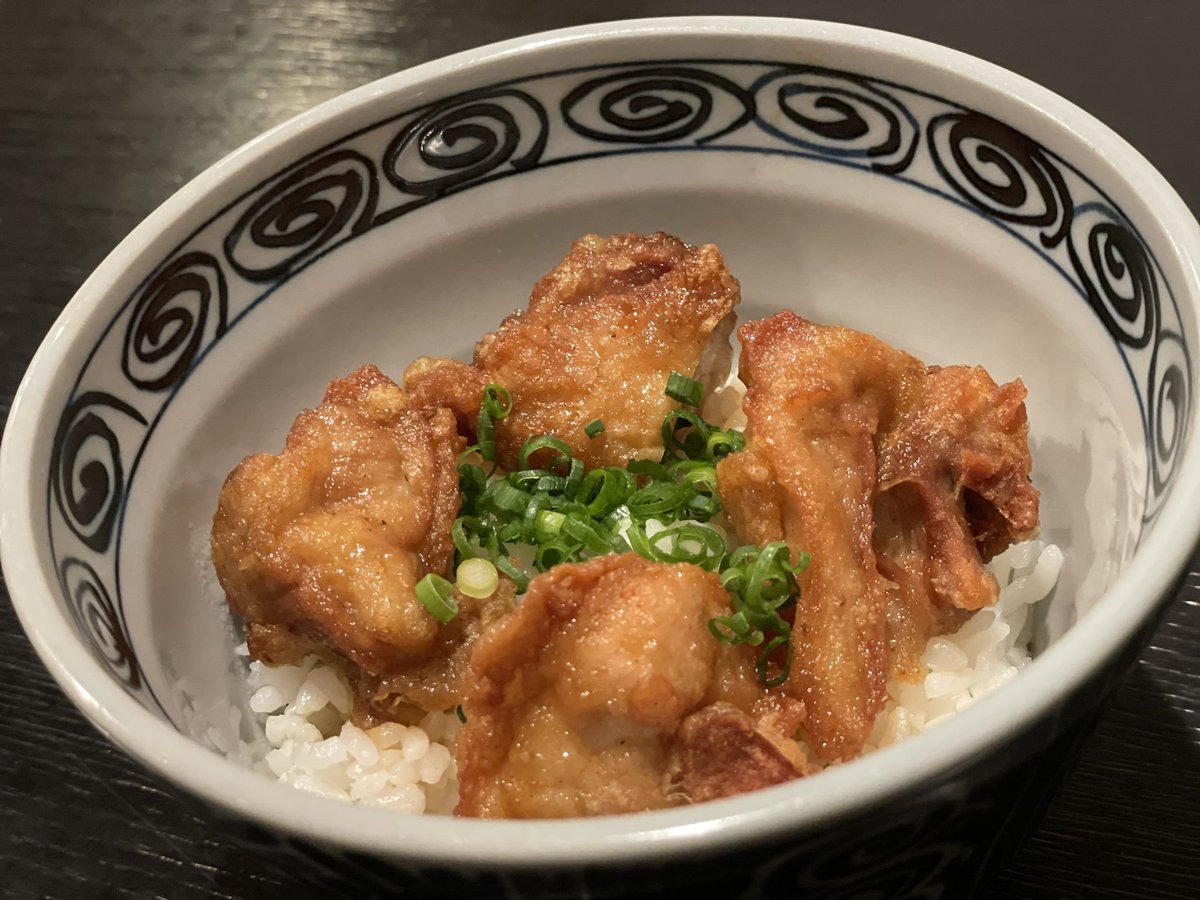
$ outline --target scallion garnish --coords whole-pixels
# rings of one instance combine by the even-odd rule
[[[495,422],[504,419],[512,409],[512,397],[505,387],[497,384],[488,384],[484,390],[477,422],[477,433],[479,452],[484,461],[495,462]]]
[[[532,456],[540,450],[551,450],[555,452],[551,459],[551,466],[559,465],[568,470],[573,456],[570,446],[560,439],[544,435],[542,436],[532,437],[525,442],[520,452],[520,464],[522,468],[528,467]]]
[[[456,570],[456,584],[460,592],[465,595],[477,599],[486,599],[492,596],[499,586],[499,578],[497,569],[489,560],[481,558],[471,558],[463,561]]]
[[[454,585],[445,578],[434,573],[429,573],[416,583],[415,590],[416,595],[428,612],[441,623],[446,623],[452,620],[457,614],[459,610],[454,597]]]
[[[703,393],[703,387],[698,381],[673,371],[669,375],[664,393],[669,397],[688,406],[697,407],[701,404]]]
[[[697,412],[704,392],[697,381],[672,372],[665,393],[686,406],[670,411],[661,425],[664,452],[659,460],[635,459],[624,465],[587,470],[568,443],[552,436],[533,435],[522,445],[517,471],[486,473],[478,461],[495,462],[495,423],[512,412],[512,396],[500,385],[488,385],[481,404],[477,445],[460,454],[458,465],[462,507],[452,529],[460,591],[476,597],[486,586],[463,576],[488,570],[513,580],[519,594],[526,590],[532,573],[614,552],[634,552],[654,561],[691,563],[718,574],[731,596],[731,615],[710,620],[709,629],[718,640],[759,647],[756,670],[761,682],[773,687],[787,678],[792,655],[791,626],[783,614],[795,605],[799,590],[794,576],[808,564],[807,554],[800,554],[794,566],[784,542],[728,550],[724,532],[708,522],[723,510],[717,491],[716,463],[746,447],[742,432],[710,425]],[[431,603],[444,615],[453,602],[453,585],[437,576],[425,576],[417,593],[435,616]],[[583,429],[590,439],[604,431],[603,422],[596,418]],[[439,584],[449,588],[448,600],[439,590]]]

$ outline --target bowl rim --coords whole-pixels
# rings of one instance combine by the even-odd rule
[[[1001,690],[942,724],[933,739],[928,732],[813,778],[711,803],[628,816],[546,822],[488,821],[422,816],[419,828],[404,828],[393,812],[334,804],[265,778],[201,746],[142,707],[96,661],[56,602],[45,602],[58,588],[37,565],[38,464],[32,453],[54,376],[69,358],[71,338],[142,250],[175,224],[191,219],[194,205],[253,166],[283,152],[292,137],[331,124],[373,100],[431,85],[455,72],[485,70],[514,57],[571,44],[616,45],[633,36],[704,37],[727,33],[829,45],[916,61],[973,90],[1007,94],[1027,110],[1071,132],[1109,165],[1120,168],[1171,242],[1170,257],[1182,270],[1176,296],[1189,299],[1192,332],[1200,334],[1200,226],[1177,194],[1136,150],[1095,118],[1056,94],[1004,68],[924,40],[864,27],[804,19],[688,16],[600,23],[533,34],[448,56],[384,77],[320,104],[254,138],[195,177],[134,229],[81,286],[38,349],[14,397],[0,450],[0,557],[14,608],[40,659],[70,699],[103,734],[154,772],[237,815],[310,841],[403,860],[506,868],[631,863],[733,848],[819,826],[895,797],[993,747],[1049,713],[1094,674],[1165,605],[1200,533],[1200,521],[1188,513],[1200,502],[1200,453],[1181,459],[1171,493],[1157,513],[1157,527],[1093,609],[1021,674],[1022,691]]]

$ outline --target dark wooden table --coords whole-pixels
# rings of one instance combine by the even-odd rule
[[[1195,99],[1200,3],[1163,0],[1006,0],[1002,3],[896,0],[805,2],[588,2],[420,0],[168,2],[164,0],[0,0],[0,417],[6,416],[19,378],[43,335],[85,277],[138,221],[206,165],[273,124],[357,85],[425,60],[479,44],[567,24],[649,15],[726,12],[837,18],[925,37],[988,58],[1042,82],[1094,112],[1135,144],[1200,212],[1200,108]],[[354,883],[266,873],[252,855],[232,843],[195,803],[112,748],[67,702],[38,663],[7,602],[0,603],[0,893],[5,897],[329,897],[355,894]],[[1001,878],[984,892],[987,897],[1200,897],[1200,558],[1154,639],[1109,709],[1041,829]]]

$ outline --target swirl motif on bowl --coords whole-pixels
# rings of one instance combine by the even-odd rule
[[[1071,225],[1072,203],[1063,176],[1044,148],[1016,130],[987,116],[972,112],[956,112],[934,117],[927,127],[933,161],[948,185],[981,211],[1002,221],[1039,229],[1042,245],[1050,249],[1060,243]]]
[[[251,281],[262,282],[276,281],[292,272],[348,230],[351,235],[363,232],[371,226],[378,198],[378,178],[374,163],[357,151],[336,150],[285,173],[246,209],[224,241],[226,258],[237,273]]]
[[[1182,335],[1174,331],[1162,330],[1157,335],[1146,384],[1150,392],[1149,401],[1151,478],[1155,497],[1160,498],[1165,495],[1176,465],[1180,458],[1186,423],[1190,415],[1191,394],[1188,377],[1191,367],[1190,355]]]
[[[685,66],[660,66],[616,71],[585,81],[572,89],[561,101],[560,110],[567,126],[582,137],[605,143],[657,144],[686,139],[702,145],[742,128],[756,114],[753,93],[715,72]],[[722,103],[717,100],[722,97],[732,102]]]
[[[77,625],[90,638],[89,642],[98,657],[122,682],[135,691],[141,687],[142,676],[122,619],[103,582],[93,567],[83,560],[69,557],[64,559],[59,569],[60,584]]]
[[[431,199],[478,181],[507,165],[515,173],[537,166],[548,140],[548,119],[543,105],[525,92],[511,88],[470,93],[436,105],[397,134],[383,155],[383,170],[388,180],[403,192]]]
[[[182,378],[205,345],[219,339],[227,328],[227,283],[219,262],[208,253],[192,252],[183,255],[166,266],[151,280],[136,303],[127,329],[122,364],[123,373],[136,386],[153,391],[166,389]]]
[[[72,401],[62,413],[55,437],[50,467],[51,488],[58,511],[67,527],[84,546],[97,553],[103,553],[110,548],[113,530],[123,498],[126,485],[120,443],[108,419],[114,411],[145,426],[146,420],[134,407],[112,395],[96,391],[82,394]]]
[[[878,172],[896,174],[908,168],[915,156],[920,137],[919,125],[913,115],[887,91],[865,80],[839,73],[796,67],[769,73],[755,83],[760,126],[780,139],[818,153],[860,159]]]

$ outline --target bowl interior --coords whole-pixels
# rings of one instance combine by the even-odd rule
[[[890,58],[795,40],[785,56],[644,58],[615,41],[586,48],[587,69],[546,64],[515,80],[500,63],[458,75],[432,96],[400,87],[285,140],[221,183],[199,204],[211,217],[186,213],[170,227],[182,241],[170,252],[140,259],[125,289],[102,297],[58,398],[46,513],[46,560],[65,590],[63,601],[100,658],[142,703],[209,746],[224,750],[253,727],[229,715],[246,701],[234,631],[207,556],[208,531],[222,479],[246,453],[278,450],[297,410],[318,403],[327,381],[369,361],[397,377],[409,361],[424,354],[469,358],[474,342],[527,299],[531,285],[585,232],[666,230],[694,243],[716,242],[742,285],[741,322],[783,309],[872,332],[931,363],[982,363],[998,381],[1021,377],[1028,387],[1035,483],[1042,492],[1042,533],[1067,552],[1060,584],[1038,613],[1037,646],[1057,641],[1096,603],[1148,534],[1182,448],[1190,408],[1190,334],[1154,250],[1166,246],[1139,209],[1123,211],[1106,192],[1126,189],[1093,163],[1081,140],[1028,111],[998,122],[990,95],[937,69],[898,83]]]

